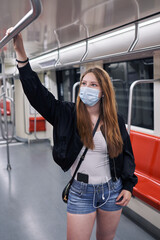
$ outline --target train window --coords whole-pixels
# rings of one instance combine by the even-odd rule
[[[73,68],[75,69],[60,70],[56,71],[56,75],[58,91],[58,99],[64,101],[72,101],[72,90],[74,83],[80,80],[80,69],[78,68]]]
[[[127,124],[128,108],[129,94],[129,90],[130,86],[134,81],[142,79],[153,79],[153,58],[149,58],[147,59],[133,60],[131,61],[107,64],[104,65],[104,69],[107,71],[111,78],[115,91],[118,109],[118,112],[122,114]],[[132,115],[132,119],[131,124],[137,126],[150,129],[154,129],[153,100],[153,84],[140,84],[135,87],[133,96]]]

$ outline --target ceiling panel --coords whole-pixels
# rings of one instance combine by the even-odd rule
[[[84,39],[121,26],[139,19],[159,13],[160,9],[160,0],[93,0],[42,0],[43,10],[39,18],[23,31],[23,35],[27,52],[29,56],[38,55],[43,52],[49,51],[56,48],[65,46]],[[8,0],[0,0],[1,5],[0,10],[1,21],[0,22],[0,38],[2,38],[7,28],[16,24],[30,9],[30,0],[16,0],[12,1]],[[8,51],[12,52],[11,43],[7,47]]]

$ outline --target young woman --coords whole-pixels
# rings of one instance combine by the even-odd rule
[[[96,67],[87,70],[82,76],[80,82],[80,88],[76,104],[67,102],[61,102],[55,99],[53,95],[42,85],[36,73],[32,71],[26,54],[24,48],[21,33],[14,38],[14,46],[18,63],[18,67],[23,88],[25,93],[33,107],[54,126],[54,139],[53,158],[62,168],[65,171],[71,168],[71,174],[73,175],[80,158],[86,146],[88,151],[80,167],[70,190],[67,208],[67,240],[89,240],[91,235],[95,219],[97,222],[97,229],[96,234],[97,240],[110,240],[114,238],[115,234],[120,218],[122,207],[127,205],[131,197],[133,187],[137,182],[137,177],[134,175],[135,165],[130,141],[123,119],[117,114],[114,90],[108,74],[102,68]],[[100,122],[93,138],[93,129],[100,116]],[[9,34],[11,29],[6,32]]]

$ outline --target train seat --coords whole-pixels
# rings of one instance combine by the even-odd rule
[[[41,116],[40,117],[36,117],[36,132],[41,131],[46,131],[45,119]],[[34,117],[30,117],[29,120],[29,132],[34,132],[34,120],[35,118]]]
[[[160,153],[160,138],[158,137],[152,136],[145,134],[133,131],[131,131],[131,135],[130,136],[134,154],[136,166],[136,168],[135,172],[138,178],[138,184],[134,187],[133,191],[133,195],[157,209],[160,210],[160,157],[159,159]]]
[[[10,101],[6,101],[6,108],[7,116],[11,116],[11,112]],[[3,116],[4,114],[3,101],[2,99],[0,102],[1,115]]]

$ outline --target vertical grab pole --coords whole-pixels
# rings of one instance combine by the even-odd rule
[[[4,116],[4,120],[6,132],[6,142],[7,158],[7,169],[8,171],[11,170],[10,157],[9,150],[9,146],[8,131],[7,115],[6,99],[6,86],[5,71],[4,55],[4,54],[3,50],[1,54],[2,71],[3,84],[4,90],[3,100]]]
[[[76,100],[76,89],[78,85],[79,87],[80,83],[81,82],[77,82],[73,85],[72,94],[72,102],[74,102],[75,104]]]

